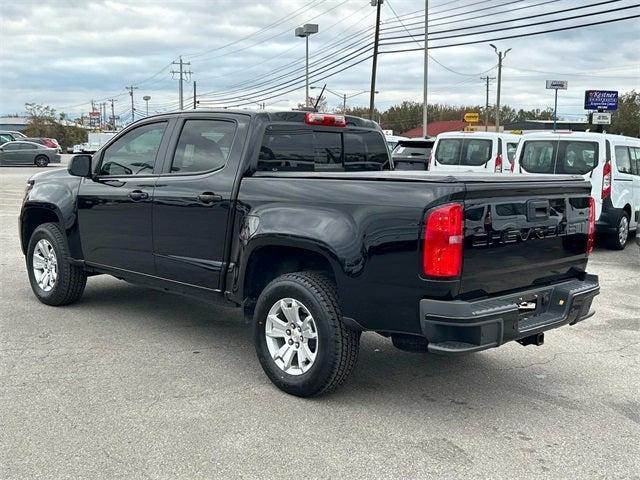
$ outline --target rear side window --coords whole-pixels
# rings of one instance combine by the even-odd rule
[[[481,166],[487,163],[490,159],[492,155],[492,141],[485,139],[442,139],[438,144],[435,156],[436,161],[441,164],[446,165]]]
[[[632,173],[631,164],[631,159],[629,154],[629,150],[624,146],[615,146],[615,153],[616,165],[619,172],[624,173]]]
[[[171,173],[196,173],[210,171],[221,168],[225,165],[228,158],[236,127],[234,122],[218,120],[187,120],[180,134],[171,168]]]
[[[268,129],[264,136],[258,160],[258,170],[263,171],[360,171],[381,170],[389,167],[389,155],[386,143],[382,135],[374,131],[351,132],[317,131],[306,129],[275,129]]]
[[[576,141],[526,141],[521,156],[520,163],[523,170],[530,173],[553,174],[576,174],[583,175],[593,170],[597,164],[598,154],[598,144],[594,142]]]

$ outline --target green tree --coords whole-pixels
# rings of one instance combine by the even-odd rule
[[[48,106],[32,103],[26,103],[25,107],[29,120],[25,132],[28,137],[46,137],[56,139],[64,150],[68,147],[87,141],[87,133],[85,129],[75,126],[66,126],[59,122],[58,118],[62,121],[66,118],[66,114],[60,114],[57,118],[55,109]]]
[[[633,90],[623,94],[619,97],[617,110],[612,113],[612,122],[607,131],[611,133],[615,133],[628,136],[640,137],[640,91]]]

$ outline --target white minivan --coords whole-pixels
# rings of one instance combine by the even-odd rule
[[[429,171],[440,172],[476,172],[509,173],[512,169],[512,162],[521,136],[509,133],[483,132],[467,132],[459,131],[442,133],[437,136],[430,160]]]
[[[591,181],[592,191],[596,206],[596,226],[598,234],[603,236],[610,248],[621,249],[625,247],[630,231],[636,231],[640,220],[640,139],[616,135],[591,132],[541,132],[527,134],[522,140],[516,153],[514,172],[524,174],[578,174]]]

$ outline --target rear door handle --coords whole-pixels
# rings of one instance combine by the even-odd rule
[[[128,196],[133,200],[136,201],[144,200],[149,198],[149,194],[140,190],[135,190],[130,192]]]
[[[197,197],[200,202],[207,204],[218,202],[222,200],[222,196],[220,195],[215,194],[211,192],[204,192]]]

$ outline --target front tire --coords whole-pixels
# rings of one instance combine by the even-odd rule
[[[298,272],[280,276],[267,285],[258,299],[254,314],[254,341],[257,355],[264,372],[276,386],[287,393],[302,397],[316,396],[331,392],[345,380],[353,369],[357,361],[360,333],[350,329],[343,323],[335,285],[326,277],[320,273]]]
[[[83,269],[69,262],[69,253],[65,235],[60,226],[55,223],[46,223],[37,227],[30,238],[26,259],[29,278],[32,289],[38,300],[47,305],[58,306],[74,303],[82,296],[86,283],[87,276]]]
[[[48,157],[43,155],[40,155],[35,158],[34,163],[37,167],[44,167],[48,166],[49,162],[49,158]]]
[[[615,233],[610,234],[607,240],[608,245],[610,249],[617,250],[623,250],[625,247],[628,239],[629,233],[629,216],[626,211],[622,211],[620,214],[616,223],[616,229]]]

